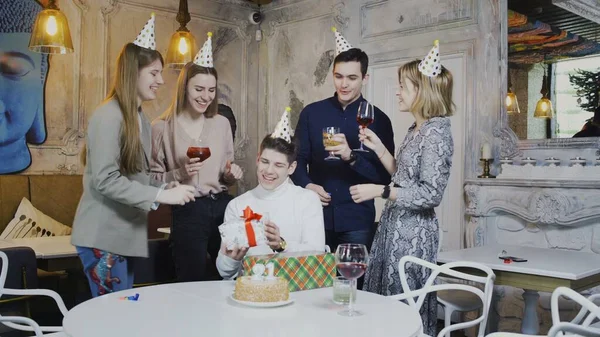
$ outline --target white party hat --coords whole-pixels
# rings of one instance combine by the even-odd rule
[[[430,51],[420,63],[419,62],[418,69],[419,71],[426,76],[430,77],[434,77],[441,73],[442,68],[440,63],[439,48],[439,40],[435,40],[434,45]]]
[[[284,112],[281,118],[276,126],[274,131],[271,135],[272,138],[280,138],[285,140],[289,143],[291,143],[291,132],[289,114],[291,110],[291,107],[286,107]]]
[[[155,35],[155,13],[151,13],[151,18],[147,22],[133,43],[138,46],[144,48],[150,49],[152,50],[156,50]]]
[[[212,32],[208,32],[207,35],[208,37],[200,51],[196,55],[193,62],[197,65],[204,67],[212,68],[214,67],[213,63],[212,40]]]
[[[336,42],[336,46],[335,55],[336,56],[342,52],[349,50],[349,49],[353,48],[343,36],[339,33],[335,27],[331,28],[335,35]]]

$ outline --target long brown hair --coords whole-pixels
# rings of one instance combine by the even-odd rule
[[[410,109],[412,113],[418,114],[425,119],[436,117],[453,116],[455,105],[452,100],[453,84],[453,77],[450,71],[443,66],[441,71],[437,76],[429,78],[418,70],[420,59],[401,65],[398,70],[398,76],[400,82],[410,81],[415,87],[417,94],[413,103]]]
[[[187,104],[187,86],[190,79],[199,74],[213,75],[218,84],[218,75],[216,69],[211,67],[202,67],[192,62],[188,62],[181,71],[177,81],[176,93],[169,108],[159,117],[159,119],[166,120],[173,118],[184,110]],[[210,118],[218,114],[218,95],[219,97],[218,89],[215,89],[215,97],[205,112],[205,117]]]
[[[112,86],[104,102],[115,98],[120,107],[123,119],[120,130],[120,146],[119,167],[121,174],[126,175],[133,174],[142,171],[142,159],[143,151],[138,120],[138,101],[137,86],[139,71],[143,68],[158,60],[164,65],[164,61],[161,54],[157,51],[140,47],[132,43],[128,43],[123,48],[117,58],[117,65]],[[85,148],[82,154],[83,163],[85,166]]]

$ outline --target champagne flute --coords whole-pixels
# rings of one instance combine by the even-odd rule
[[[353,294],[357,285],[356,280],[364,274],[367,268],[368,260],[368,252],[366,246],[362,244],[339,244],[335,254],[336,266],[341,275],[352,282],[348,307],[347,309],[337,313],[343,316],[360,316],[364,313],[354,310],[353,305]]]
[[[338,141],[333,139],[334,135],[340,133],[340,128],[338,127],[325,127],[322,131],[324,148],[325,147],[327,147],[341,145],[341,142]],[[330,150],[329,154],[330,155],[324,159],[326,160],[340,160],[340,158],[336,157]]]
[[[372,104],[365,100],[360,102],[359,107],[357,113],[357,121],[361,128],[366,128],[374,122],[374,109]],[[368,150],[364,150],[363,143],[362,141],[359,149],[353,149],[353,151],[364,152],[368,152]]]

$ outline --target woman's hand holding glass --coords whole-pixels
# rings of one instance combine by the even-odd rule
[[[189,178],[195,175],[196,175],[204,164],[205,163],[201,162],[201,158],[195,157],[193,158],[189,158],[187,164],[185,164],[185,172]]]
[[[359,132],[359,139],[364,145],[373,150],[378,157],[381,157],[386,149],[380,138],[371,130],[367,128],[361,128]]]

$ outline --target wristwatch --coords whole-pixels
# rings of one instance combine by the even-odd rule
[[[351,151],[350,157],[349,159],[344,161],[344,162],[348,164],[352,164],[353,162],[357,160],[357,156],[355,152],[353,151]]]
[[[390,192],[391,190],[389,185],[386,185],[384,188],[382,193],[381,196],[384,199],[388,199],[390,195]]]
[[[286,242],[282,237],[280,237],[281,241],[280,242],[280,248],[276,249],[274,249],[275,252],[280,253],[284,251],[287,247],[287,243]]]

